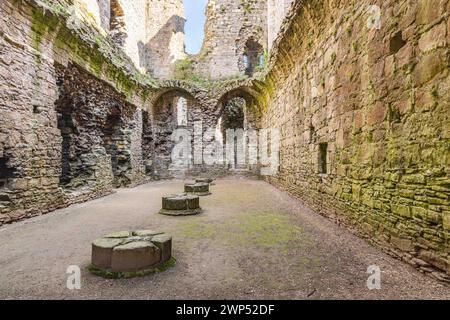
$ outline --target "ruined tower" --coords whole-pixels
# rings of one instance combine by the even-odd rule
[[[81,8],[85,10],[89,16],[93,17],[96,24],[108,34],[126,53],[141,72],[146,73],[156,78],[169,78],[173,71],[175,61],[185,58],[184,47],[184,26],[185,22],[183,0],[175,0],[162,1],[158,0],[101,0],[97,1],[85,0],[76,0]]]
[[[185,21],[183,0],[170,0],[166,1],[154,0],[147,0],[146,35],[145,41],[138,42],[140,55],[141,65],[150,75],[156,78],[171,78],[175,67],[175,62],[186,57],[184,49],[184,29]]]
[[[231,1],[229,0],[209,0],[206,11],[205,39],[200,54],[194,58],[195,64],[194,68],[195,72],[205,78],[215,79],[235,77],[246,74],[251,76],[257,67],[261,64],[267,45],[267,4],[265,0],[258,1],[250,0]]]
[[[274,40],[275,40],[280,30],[281,26],[287,15],[292,5],[293,0],[267,0],[267,12],[268,34],[268,46],[269,50],[272,48]]]

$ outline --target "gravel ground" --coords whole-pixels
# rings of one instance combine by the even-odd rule
[[[155,182],[132,189],[122,189],[110,196],[0,228],[0,298],[5,299],[450,299],[450,288],[420,273],[410,266],[387,255],[340,227],[304,207],[301,203],[262,181],[239,179],[220,180],[212,188],[213,196],[201,198],[201,204],[205,211],[201,216],[176,218],[158,215],[162,196],[180,192],[183,181]],[[106,280],[92,275],[85,270],[90,262],[90,245],[93,240],[110,232],[137,229],[153,229],[168,232],[174,236],[173,251],[177,261],[176,266],[163,273],[136,279]],[[81,290],[69,290],[66,286],[67,276],[66,271],[69,265],[79,265],[82,271]],[[367,269],[372,264],[382,269],[381,290],[368,290],[366,284],[368,276]]]

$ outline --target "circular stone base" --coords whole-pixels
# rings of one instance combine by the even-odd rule
[[[96,240],[92,244],[92,262],[89,271],[96,275],[108,278],[127,278],[143,276],[156,272],[163,271],[174,264],[175,260],[172,257],[172,237],[161,232],[156,232],[149,230],[142,230],[130,232],[126,231],[113,233]]]
[[[161,209],[159,212],[160,214],[170,216],[189,216],[201,214],[203,212],[201,208],[197,208],[199,209],[185,210],[169,210]]]
[[[99,268],[92,264],[88,268],[89,272],[97,276],[102,277],[106,279],[128,279],[132,278],[143,277],[156,273],[164,272],[170,268],[174,267],[176,263],[176,259],[173,257],[168,260],[168,261],[157,267],[138,271],[130,272],[116,272],[109,270]]]
[[[198,178],[194,180],[197,182],[195,183],[208,183],[210,185],[215,185],[214,180],[215,179],[207,178]]]
[[[209,190],[209,183],[197,183],[193,184],[191,183],[187,183],[189,184],[185,184],[185,192],[190,195],[202,196],[206,196],[211,195],[211,192]]]
[[[174,195],[166,197],[163,197],[162,202],[162,208],[159,213],[164,215],[177,216],[185,216],[196,215],[202,213],[202,209],[200,207],[199,200],[199,196],[195,195],[179,194],[181,195]]]

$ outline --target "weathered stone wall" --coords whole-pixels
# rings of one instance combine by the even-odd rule
[[[194,73],[204,78],[211,79],[227,78],[245,75],[244,59],[245,47],[248,40],[252,39],[260,45],[262,49],[262,55],[267,47],[267,4],[265,0],[241,0],[237,1],[223,0],[209,0],[206,12],[205,38],[201,52],[198,56],[192,57]]]
[[[253,100],[247,90],[251,90],[249,86],[252,82],[251,80],[238,81],[234,80],[216,83],[207,88],[198,87],[189,82],[177,81],[166,81],[161,84],[161,88],[151,97],[144,114],[143,150],[147,165],[147,173],[158,179],[194,177],[200,175],[208,175],[214,177],[221,177],[232,174],[254,177],[258,175],[258,167],[252,165],[245,168],[241,167],[234,170],[224,161],[213,164],[207,163],[203,157],[205,150],[210,150],[213,139],[221,140],[217,133],[221,133],[224,138],[223,130],[231,128],[257,128],[258,120],[253,107]],[[175,144],[171,137],[176,128],[184,130],[191,141],[203,141],[203,148],[193,147],[190,151],[191,160],[186,163],[176,164],[172,162],[171,155]],[[244,117],[239,126],[227,126],[224,115],[227,105],[236,98],[244,100],[240,107],[239,113]],[[178,107],[180,99],[185,99],[185,120],[181,122]]]
[[[56,66],[59,96],[55,104],[58,115],[58,127],[61,131],[63,140],[62,145],[62,173],[60,177],[60,184],[66,189],[73,192],[86,187],[92,190],[104,189],[110,190],[112,186],[118,187],[127,186],[138,180],[143,171],[141,146],[142,126],[141,111],[129,103],[111,87],[93,77],[76,66],[70,65],[66,68]]]
[[[75,5],[83,9],[91,15],[94,19],[96,24],[104,29],[106,32],[110,30],[110,15],[111,17],[110,10],[111,12],[110,0],[95,0],[97,1],[89,0],[75,0]]]
[[[295,15],[274,48],[269,71],[260,94],[263,127],[279,127],[282,136],[280,174],[267,180],[297,196],[314,209],[354,229],[369,240],[404,260],[441,279],[449,279],[450,269],[450,108],[449,45],[450,35],[450,0],[426,0],[340,1],[295,1]],[[368,6],[376,4],[381,10],[381,25],[377,26],[377,10]],[[447,276],[437,273],[436,269],[446,272]]]
[[[131,59],[139,70],[144,73],[148,73],[155,78],[169,78],[173,77],[176,60],[184,59],[186,55],[184,51],[184,26],[185,22],[183,0],[177,0],[75,0],[81,15],[85,14],[86,18],[93,17],[95,24],[109,34]]]
[[[152,77],[163,79],[168,79],[173,78],[175,70],[175,62],[186,57],[184,46],[184,29],[185,21],[183,0],[169,0],[165,1],[157,0],[149,0],[149,11],[147,23],[146,36],[146,41],[139,43],[141,55],[143,59],[142,65]]]
[[[87,23],[80,26],[67,19],[71,16],[62,0],[53,6],[45,4],[45,14],[40,6],[43,2],[10,0],[0,2],[0,225],[50,211],[76,202],[88,200],[111,192],[113,184],[122,185],[138,183],[142,178],[142,156],[135,144],[140,144],[141,127],[138,109],[145,103],[145,91],[151,91],[153,82],[139,74],[127,57],[116,48],[113,43]],[[105,122],[116,105],[120,109],[119,124],[109,132]],[[78,184],[74,179],[62,180],[63,171],[86,174],[86,179]],[[111,160],[115,158],[118,164],[114,169]],[[61,109],[74,110],[68,114]],[[135,111],[124,112],[125,107]]]
[[[269,50],[271,49],[275,39],[280,31],[282,25],[285,20],[294,0],[267,0],[267,6],[268,10],[267,12],[268,34],[268,46]]]

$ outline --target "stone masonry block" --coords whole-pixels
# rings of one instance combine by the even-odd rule
[[[172,256],[172,237],[166,234],[161,234],[152,238],[152,243],[154,244],[160,249],[161,253],[161,261],[164,262],[168,261]]]
[[[133,242],[115,247],[112,254],[111,261],[111,267],[112,271],[118,272],[129,271],[137,271],[143,269],[149,268],[154,265],[160,262],[161,256],[161,252],[159,248],[153,244],[145,241],[140,241],[138,242]]]

